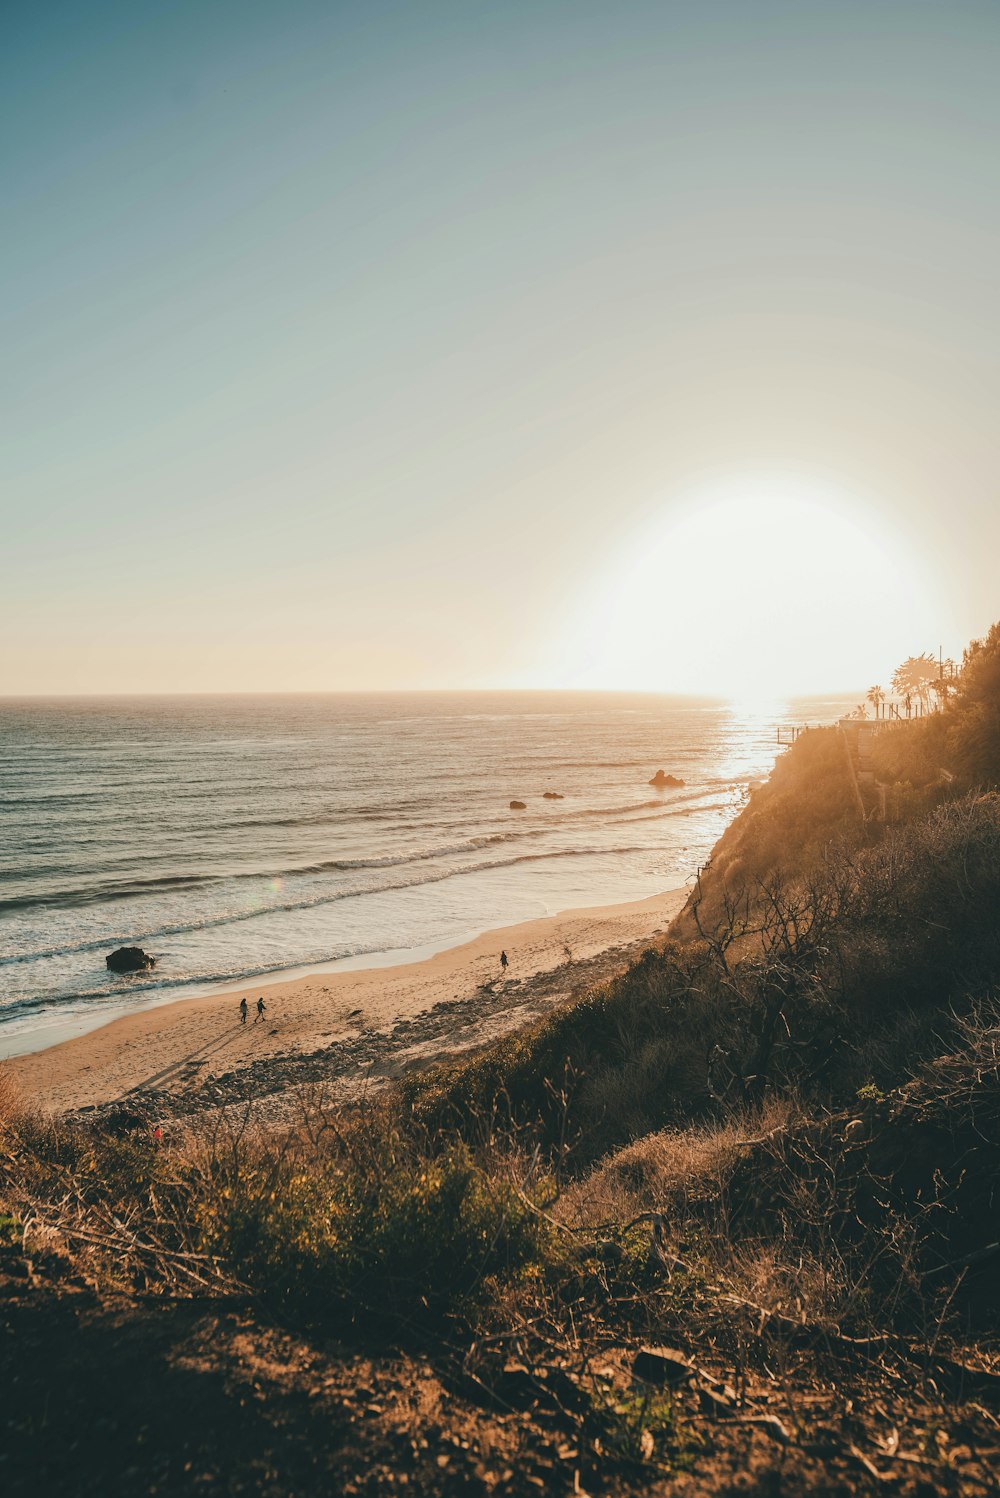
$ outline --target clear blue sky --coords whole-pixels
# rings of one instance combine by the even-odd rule
[[[773,479],[807,517],[788,525],[780,557],[801,578],[829,528],[848,574],[826,575],[823,610],[845,605],[840,683],[889,672],[900,647],[955,649],[999,615],[1000,495],[995,427],[1000,401],[1000,4],[857,0],[463,3],[12,3],[5,10],[1,119],[3,160],[0,692],[585,683],[710,690],[732,684],[678,624],[712,585],[712,529],[682,529],[722,486],[722,517],[746,506],[753,563],[776,516],[765,495]],[[914,617],[857,627],[881,578],[890,599],[920,597]],[[803,599],[795,687],[825,627]],[[635,556],[658,549],[640,609],[629,595]],[[740,618],[716,596],[717,633],[740,641]],[[656,635],[658,651],[626,661],[630,629]]]

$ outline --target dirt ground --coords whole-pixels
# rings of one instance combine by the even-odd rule
[[[800,1495],[831,1498],[878,1491],[918,1498],[936,1493],[971,1498],[1000,1491],[1000,1420],[995,1391],[945,1406],[932,1378],[916,1384],[889,1368],[830,1377],[810,1352],[742,1380],[738,1397],[729,1403],[725,1369],[702,1381],[676,1389],[679,1442],[667,1459],[636,1460],[603,1451],[538,1383],[502,1379],[492,1395],[463,1378],[461,1346],[362,1353],[327,1339],[312,1339],[271,1319],[249,1298],[182,1299],[99,1295],[84,1283],[56,1279],[8,1249],[0,1277],[0,1489],[4,1494],[107,1498],[114,1495],[254,1494],[285,1498],[335,1494],[506,1495],[553,1494]],[[623,1347],[608,1354],[626,1368],[634,1354]]]

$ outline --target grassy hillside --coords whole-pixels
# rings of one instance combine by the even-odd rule
[[[960,678],[941,711],[912,723],[903,724],[880,735],[876,753],[876,768],[881,778],[916,792],[924,805],[949,794],[949,786],[960,790],[1000,786],[1000,624],[995,624],[983,640],[973,642],[965,653]]]
[[[683,940],[699,936],[696,910],[703,926],[719,924],[729,909],[751,900],[763,882],[779,876],[786,882],[820,869],[829,849],[864,845],[873,835],[860,818],[843,737],[835,727],[808,730],[778,759],[768,780],[750,793],[747,803],[716,844],[695,891],[674,923],[673,934]]]
[[[468,1492],[993,1493],[1000,1440],[1000,740],[1000,633],[966,657],[966,676],[945,713],[892,735],[885,759],[912,790],[901,824],[875,828],[858,818],[841,741],[832,731],[804,734],[721,840],[695,897],[667,940],[611,982],[463,1064],[419,1075],[362,1109],[334,1108],[318,1089],[300,1098],[301,1124],[279,1133],[257,1127],[252,1108],[208,1115],[156,1146],[127,1110],[92,1122],[43,1120],[12,1094],[0,1099],[0,1292],[4,1297],[8,1489],[13,1492]]]
[[[414,1080],[403,1092],[419,1122],[476,1137],[485,1127],[517,1125],[583,1162],[650,1129],[708,1118],[776,1094],[806,1096],[825,1107],[843,1106],[865,1084],[888,1087],[951,1041],[964,1017],[1000,977],[1000,924],[995,920],[1000,884],[1000,795],[970,793],[903,826],[887,829],[873,846],[830,845],[792,880],[779,873],[762,875],[753,899],[725,912],[693,943],[672,939],[572,1007],[500,1043],[470,1063]]]

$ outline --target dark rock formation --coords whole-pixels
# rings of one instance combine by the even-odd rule
[[[151,1112],[140,1104],[125,1104],[114,1102],[94,1110],[97,1115],[93,1121],[101,1131],[121,1139],[138,1132],[144,1133],[151,1129],[153,1122]]]
[[[559,793],[548,791],[543,794],[543,799],[552,800],[560,800],[565,798],[561,793]]]
[[[515,810],[519,810],[526,809],[526,803],[518,800],[511,800],[509,804],[510,809]]]
[[[129,973],[149,970],[155,966],[156,959],[143,951],[140,947],[130,946],[117,949],[106,957],[106,964],[109,970],[118,973]]]
[[[681,779],[669,774],[668,775],[660,768],[648,783],[652,786],[661,787],[681,787],[686,783]]]

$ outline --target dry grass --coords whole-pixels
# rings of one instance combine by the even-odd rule
[[[695,1125],[686,1129],[661,1131],[644,1136],[607,1157],[590,1172],[569,1184],[560,1202],[560,1218],[578,1228],[616,1220],[627,1220],[643,1212],[656,1211],[683,1217],[697,1204],[718,1196],[743,1150],[785,1129],[795,1112],[791,1100],[772,1096],[760,1106],[717,1123]]]
[[[965,1047],[896,1095],[858,1104],[867,1126],[862,1137],[849,1114],[814,1117],[802,1103],[778,1094],[718,1121],[654,1133],[612,1152],[592,1169],[552,1179],[539,1152],[518,1152],[511,1135],[486,1137],[479,1150],[416,1126],[390,1100],[351,1114],[304,1096],[300,1125],[280,1134],[225,1113],[206,1117],[199,1135],[154,1147],[146,1131],[53,1124],[21,1115],[8,1127],[2,1152],[5,1198],[16,1201],[18,1230],[31,1254],[61,1274],[84,1274],[94,1285],[218,1301],[242,1285],[242,1302],[310,1335],[316,1324],[367,1345],[419,1346],[447,1364],[449,1381],[511,1410],[526,1406],[560,1427],[596,1490],[611,1472],[669,1471],[703,1451],[706,1386],[731,1425],[767,1410],[791,1443],[843,1389],[878,1387],[883,1406],[909,1402],[926,1374],[954,1376],[971,1354],[959,1336],[971,1304],[958,1298],[965,1271],[928,1275],[927,1203],[921,1180],[881,1178],[893,1202],[883,1221],[858,1218],[857,1186],[874,1158],[905,1161],[946,1115],[958,1126],[971,1117],[996,1136],[997,1021],[985,1013],[965,1027]],[[631,1378],[631,1358],[640,1343],[685,1348],[698,1374],[691,1390],[651,1389]],[[983,1139],[974,1198],[939,1193],[947,1224],[975,1229],[974,1212],[1000,1185],[995,1148]],[[878,1371],[888,1350],[894,1368]]]

